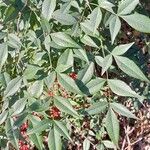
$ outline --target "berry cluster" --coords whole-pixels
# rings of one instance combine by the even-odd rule
[[[19,150],[29,150],[29,145],[25,143],[21,140],[19,140]]]
[[[69,98],[70,96],[70,94],[59,84],[57,80],[56,80],[52,88],[50,89],[52,90],[48,90],[47,95],[50,97],[54,97],[56,95],[60,95],[65,98]],[[52,106],[50,109],[50,117],[54,119],[60,119],[61,117],[61,112],[56,106]],[[77,78],[77,74],[75,72],[71,72],[69,75],[72,79],[76,80]]]
[[[25,140],[28,138],[27,134],[26,134],[28,126],[28,122],[26,122],[22,124],[20,128],[20,132],[22,136]],[[29,150],[29,145],[26,143],[24,142],[26,141],[19,140],[19,150]]]
[[[49,97],[53,97],[54,95],[55,94],[51,91],[48,91],[48,95]]]
[[[61,115],[61,113],[59,109],[57,107],[53,106],[50,110],[50,114],[51,118],[56,119],[60,119]]]

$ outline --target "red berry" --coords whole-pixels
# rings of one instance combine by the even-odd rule
[[[24,144],[25,143],[21,140],[19,140],[18,144],[19,142],[19,146],[23,146]]]
[[[24,143],[22,140],[19,140],[18,144],[19,142],[19,150],[29,150],[29,145]]]
[[[50,113],[51,117],[55,119],[59,119],[61,114],[60,110],[56,107],[54,106],[53,106],[50,111]]]
[[[28,122],[24,123],[23,123],[20,128],[21,131],[26,131],[28,127]]]
[[[26,133],[28,126],[28,122],[26,122],[22,124],[20,128],[20,132],[23,138],[24,137],[25,139],[29,137],[28,136]]]
[[[61,92],[62,97],[67,98],[69,97],[68,93],[65,91],[63,92]]]
[[[70,77],[75,80],[77,79],[77,74],[74,72],[73,72],[69,74]]]
[[[27,133],[25,132],[27,131],[21,131],[21,134],[23,138],[27,139],[28,137]]]
[[[20,146],[19,150],[29,150],[29,146],[27,144],[23,144],[25,145]]]
[[[53,97],[54,95],[55,94],[51,91],[48,91],[48,96]]]

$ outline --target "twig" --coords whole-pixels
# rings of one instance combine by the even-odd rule
[[[124,149],[126,142],[126,137],[125,135],[122,145],[121,150],[125,150]]]

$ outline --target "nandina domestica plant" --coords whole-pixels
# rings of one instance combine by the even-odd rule
[[[149,121],[143,122],[148,119],[148,110],[149,106],[148,101],[150,97],[149,86],[150,82],[149,77],[149,65],[150,41],[149,43],[150,23],[149,2],[136,0],[0,0],[0,126],[0,149],[5,150],[31,150],[35,149],[40,150],[100,150],[113,149],[130,150],[135,149],[139,144],[149,133]]]

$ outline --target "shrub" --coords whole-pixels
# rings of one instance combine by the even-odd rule
[[[134,124],[139,119],[135,112],[148,97],[148,93],[149,82],[146,61],[141,49],[144,50],[149,47],[149,38],[147,33],[150,33],[150,20],[147,13],[142,7],[139,0],[124,0],[120,1],[110,0],[29,0],[10,0],[4,1],[0,0],[0,94],[1,92],[0,103],[1,110],[0,119],[0,142],[1,148],[26,150],[36,148],[39,150],[46,149],[55,150],[68,149],[71,144],[77,147],[71,147],[70,149],[81,149],[85,150],[94,149],[101,150],[109,148],[118,149],[122,147],[122,137],[124,133],[123,126],[124,121]],[[131,102],[134,108],[124,106],[125,102]]]

